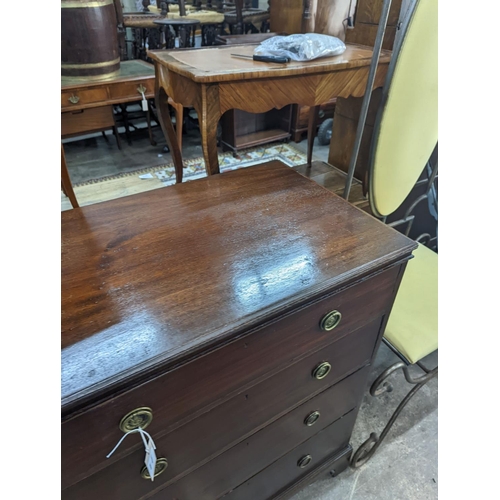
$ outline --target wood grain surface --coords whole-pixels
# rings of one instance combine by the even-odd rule
[[[132,374],[173,361],[190,350],[245,330],[334,288],[338,284],[351,282],[407,256],[415,247],[415,243],[277,161],[142,194],[119,199],[62,213],[62,405],[78,399],[80,394],[99,384],[116,384]]]

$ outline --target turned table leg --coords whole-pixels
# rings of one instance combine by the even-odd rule
[[[174,164],[176,176],[176,182],[181,184],[183,176],[183,163],[181,150],[177,138],[176,133],[171,120],[168,105],[168,97],[164,89],[157,84],[155,96],[158,118],[164,135],[172,156]]]
[[[315,106],[311,106],[309,111],[308,132],[307,158],[307,166],[311,168],[312,160],[312,156],[314,144],[314,139],[315,139],[318,120],[319,117],[320,105]]]

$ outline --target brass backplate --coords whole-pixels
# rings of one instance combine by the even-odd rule
[[[320,323],[320,328],[324,331],[330,331],[337,327],[341,321],[342,315],[339,311],[333,310],[325,315],[322,319]]]
[[[167,468],[168,466],[168,462],[166,458],[158,458],[156,462],[155,469],[154,477],[156,477],[163,473]],[[142,466],[144,467],[141,470],[141,477],[145,479],[151,479],[151,477],[148,470],[146,466]]]
[[[306,467],[310,464],[312,460],[312,456],[310,455],[304,455],[297,463],[297,464],[300,468],[304,468]]]
[[[121,419],[119,426],[120,430],[124,432],[128,432],[135,429],[140,428],[144,429],[152,422],[153,416],[152,409],[148,407],[140,407],[130,412]]]
[[[320,412],[318,411],[313,411],[306,417],[304,421],[305,425],[310,426],[314,425],[316,423],[320,416]]]
[[[312,375],[316,379],[320,380],[324,378],[330,373],[331,369],[331,364],[327,362],[322,362],[313,370]]]

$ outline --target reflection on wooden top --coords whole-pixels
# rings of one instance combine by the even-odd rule
[[[414,242],[279,162],[276,161],[63,212],[61,216],[62,255],[61,259],[62,395],[65,405],[92,391],[123,382],[131,375],[170,365],[212,344],[252,328],[324,293],[362,278],[408,255],[417,246]]]
[[[154,66],[151,64],[141,60],[132,60],[128,61],[122,61],[120,64],[119,74],[111,79],[96,81],[85,77],[79,78],[75,78],[61,77],[61,87],[64,89],[74,87],[78,87],[100,85],[113,83],[125,80],[133,80],[148,77],[154,77]]]
[[[260,78],[292,76],[297,75],[338,71],[363,66],[369,66],[373,52],[371,48],[357,45],[347,45],[347,49],[342,55],[317,59],[312,61],[304,62],[293,61],[287,64],[264,63],[232,56],[231,54],[238,54],[252,56],[255,48],[254,44],[247,45],[215,47],[189,50],[158,50],[148,51],[149,57],[165,66],[171,71],[187,77],[194,81],[203,83]],[[380,63],[389,64],[391,52],[385,50],[381,52]]]

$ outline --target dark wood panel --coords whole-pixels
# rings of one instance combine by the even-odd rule
[[[270,30],[273,32],[281,32],[289,34],[302,33],[303,4],[303,0],[272,0],[269,2],[270,18]]]
[[[396,279],[400,272],[399,267],[395,267],[373,278],[298,311],[289,316],[209,354],[184,365],[152,381],[111,400],[65,422],[62,427],[62,462],[64,487],[68,486],[118,459],[131,450],[138,447],[138,442],[127,440],[109,461],[105,457],[122,435],[118,425],[122,417],[135,408],[145,406],[153,408],[154,418],[147,430],[157,437],[177,427],[187,419],[192,419],[214,401],[219,401],[256,384],[259,380],[315,351],[352,333],[372,319],[380,316],[390,309],[394,296]],[[341,323],[331,332],[323,332],[319,326],[321,318],[330,310],[339,310],[342,314]],[[86,428],[86,434],[80,433],[82,428]],[[362,311],[357,304],[364,304]]]
[[[303,413],[309,409],[307,405],[298,408],[208,463],[194,472],[150,497],[152,499],[213,500],[235,488],[274,462],[323,428],[306,427],[303,422]],[[306,454],[311,454],[315,463],[334,451],[347,446],[357,412],[352,411],[317,434],[317,438],[312,440],[289,455],[280,465],[278,474],[274,480],[274,484],[286,485],[288,477],[295,479],[308,469],[298,468],[297,461]],[[248,500],[268,498],[259,493],[254,496],[247,496]],[[225,498],[232,498],[231,494]]]
[[[214,344],[248,330],[336,287],[351,282],[407,256],[416,244],[366,215],[279,162],[272,162],[142,194],[131,196],[62,213],[62,403],[64,412],[126,386],[133,377],[151,375]],[[296,210],[281,209],[291,204]]]
[[[318,479],[332,479],[332,477],[336,477],[346,469],[349,467],[350,460],[353,451],[351,445],[348,445],[332,457],[325,460],[319,465],[308,473],[297,480],[280,492],[277,496],[273,497],[273,500],[286,500],[290,498],[309,484]],[[266,472],[265,470],[259,475],[259,479],[261,478],[265,480],[263,477]],[[270,472],[272,475],[272,470]]]
[[[346,37],[346,42],[352,44],[358,44],[373,47],[375,43],[378,25],[361,23],[357,23],[355,29],[351,30],[348,30]],[[382,47],[383,49],[392,50],[394,44],[396,32],[396,28],[392,26],[387,26],[384,36]]]
[[[361,108],[362,98],[351,97],[347,99],[339,98],[337,102],[331,140],[329,150],[328,163],[347,173],[354,144]],[[374,125],[383,90],[379,88],[373,91],[368,112],[355,170],[355,177],[359,180],[365,182],[368,169],[369,154]]]
[[[358,0],[356,6],[355,21],[357,27],[357,23],[376,24],[377,26],[379,22],[383,4],[383,0]],[[387,24],[390,26],[396,26],[401,8],[402,0],[392,0]]]
[[[264,113],[249,113],[236,109],[227,111],[221,118],[221,140],[224,151],[231,150],[237,150],[288,138],[290,134],[292,105],[289,105],[279,110],[274,109]]]
[[[346,42],[369,46],[374,46],[382,9],[383,0],[358,0],[356,8],[354,28],[346,31]],[[391,6],[387,23],[386,30],[382,46],[385,49],[392,50],[394,43],[396,32],[396,27],[400,13],[402,0],[393,0]]]
[[[235,489],[224,496],[224,500],[251,500],[272,498],[284,490],[292,483],[305,477],[314,467],[319,466],[325,461],[331,458],[348,445],[349,438],[346,439],[346,435],[350,435],[355,420],[356,412],[352,411],[342,418],[297,447],[265,469],[264,471],[248,480]],[[312,460],[308,466],[302,469],[298,465],[299,459],[311,454]],[[345,468],[345,458],[340,458],[339,469]],[[164,498],[170,500],[168,496]]]
[[[69,111],[61,114],[61,136],[63,137],[107,129],[114,127],[115,124],[112,106],[103,106],[74,112]]]
[[[169,483],[193,469],[196,465],[201,464],[308,399],[332,384],[336,383],[328,392],[328,398],[333,403],[326,412],[333,419],[338,418],[357,405],[363,394],[369,369],[365,367],[338,383],[345,374],[369,362],[380,330],[380,319],[346,338],[306,358],[191,421],[160,439],[154,435],[158,455],[164,455],[169,461],[168,469],[151,484],[141,479],[137,473],[144,459],[144,452],[142,447],[98,473],[66,490],[63,496],[66,500],[90,498],[98,492],[109,498],[131,499],[138,498],[165,483]],[[322,380],[314,379],[310,373],[321,360],[328,360],[332,365],[332,372]],[[140,439],[137,435],[134,440],[139,443]]]

